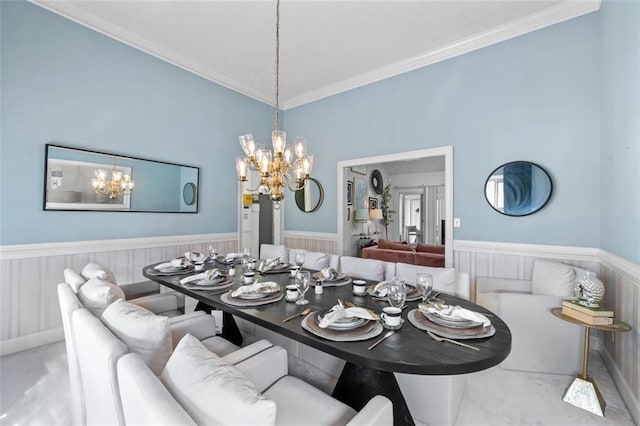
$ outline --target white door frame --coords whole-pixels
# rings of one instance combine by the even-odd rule
[[[445,260],[445,266],[449,267],[453,266],[453,146],[446,146],[435,148],[405,152],[348,160],[338,161],[337,166],[337,225],[338,233],[337,246],[338,254],[343,255],[345,239],[344,230],[344,219],[346,210],[344,174],[344,169],[349,167],[409,160],[415,160],[427,157],[444,156],[445,160]]]

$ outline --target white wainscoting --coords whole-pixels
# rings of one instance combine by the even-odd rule
[[[113,270],[118,282],[124,283],[144,280],[141,269],[147,265],[176,257],[189,250],[206,251],[209,242],[216,242],[219,253],[237,252],[237,233],[224,233],[145,238],[20,245],[7,245],[0,247],[0,355],[11,353],[60,340],[63,335],[57,295],[57,284],[63,281],[63,269],[70,268],[80,271],[89,261],[95,261]]]
[[[284,244],[291,249],[303,249],[308,251],[321,252],[332,254],[337,254],[337,234],[331,233],[310,232],[294,231],[284,231]]]
[[[482,242],[455,240],[454,245],[454,264],[457,270],[470,273],[473,294],[475,294],[475,281],[478,276],[523,279],[531,279],[533,260],[538,259],[551,259],[593,270],[604,283],[606,288],[604,305],[613,308],[617,319],[630,324],[634,329],[629,333],[610,333],[591,331],[595,338],[592,346],[599,350],[625,402],[636,422],[640,422],[640,266],[600,249],[589,248]]]
[[[62,279],[62,269],[69,267],[79,270],[89,261],[96,261],[112,268],[119,282],[130,282],[142,279],[141,272],[143,266],[174,257],[191,249],[205,251],[208,242],[216,241],[220,253],[237,251],[237,233],[227,233],[116,240],[6,246],[0,247],[0,354],[10,353],[62,339],[61,322],[58,308],[56,286]],[[470,273],[473,296],[475,292],[475,279],[479,276],[527,279],[531,277],[533,261],[540,258],[560,261],[593,270],[606,285],[605,305],[614,307],[617,318],[630,324],[634,329],[628,333],[604,333],[596,342],[601,341],[600,351],[634,419],[640,423],[640,321],[640,266],[605,251],[594,248],[551,246],[454,240],[454,264],[457,270]],[[248,323],[243,325],[243,330],[256,337],[266,337],[290,350],[290,358],[294,373],[311,376],[319,387],[329,390],[341,367],[341,361],[302,345],[298,345],[279,336],[260,331]],[[284,240],[288,247],[336,254],[337,250],[337,235],[328,233],[284,231]]]

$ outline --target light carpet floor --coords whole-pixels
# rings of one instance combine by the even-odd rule
[[[591,351],[589,372],[596,382],[607,404],[605,419],[563,402],[561,398],[572,378],[568,376],[507,371],[495,367],[469,376],[468,385],[455,425],[631,425],[635,424],[598,353]],[[64,342],[59,342],[0,358],[0,425],[69,425],[71,421],[68,375]]]

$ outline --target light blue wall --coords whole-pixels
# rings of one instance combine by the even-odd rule
[[[602,33],[602,116],[601,186],[603,215],[601,247],[640,265],[640,1],[604,1],[600,13]]]
[[[306,135],[316,163],[314,174],[325,186],[327,193],[323,207],[315,214],[302,214],[287,200],[285,229],[333,232],[337,230],[335,189],[337,161],[383,154],[450,145],[454,146],[454,215],[462,219],[462,227],[455,230],[454,238],[461,239],[599,247],[600,211],[599,171],[600,167],[598,57],[598,14],[591,14],[486,48],[367,86],[286,111],[286,129],[290,135]],[[510,218],[493,211],[484,200],[483,187],[486,178],[499,164],[515,160],[530,160],[548,169],[554,183],[554,197],[540,213],[520,218]]]
[[[236,231],[237,227],[237,190],[233,158],[241,153],[237,140],[238,135],[251,131],[258,137],[267,138],[272,126],[272,108],[264,104],[205,80],[26,2],[0,1],[1,19],[2,102],[1,123],[1,213],[0,244],[12,244],[119,238]],[[95,212],[42,212],[44,146],[47,142],[185,164],[201,167],[200,214],[170,214]]]

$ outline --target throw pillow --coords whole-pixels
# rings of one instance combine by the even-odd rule
[[[110,304],[119,299],[124,299],[125,296],[122,290],[117,286],[99,278],[92,278],[80,287],[78,294],[78,298],[85,308],[89,309],[92,313],[98,317],[100,317],[102,313]]]
[[[84,278],[88,280],[92,278],[99,278],[109,282],[113,284],[117,284],[115,277],[111,270],[97,263],[89,263],[82,269],[81,274]]]
[[[405,242],[397,242],[381,239],[378,242],[378,247],[381,249],[402,250],[403,251],[414,251],[413,247],[408,244]]]
[[[65,281],[72,289],[77,295],[79,289],[86,281],[82,276],[75,271],[69,268],[64,270],[64,277]]]
[[[444,292],[450,294],[455,294],[456,288],[456,270],[453,268],[443,268],[412,265],[401,263],[396,263],[396,275],[398,279],[411,283],[415,283],[417,273],[428,273],[432,275],[433,279],[433,291]]]
[[[536,260],[533,267],[532,282],[532,294],[559,296],[564,297],[569,297],[573,295],[574,284],[575,280],[575,273],[573,268],[569,265],[561,263],[541,260]]]
[[[161,374],[172,352],[172,343],[169,317],[156,315],[144,308],[122,300],[117,300],[106,308],[101,317],[106,326],[133,352],[139,355],[142,359],[157,376]]]
[[[330,267],[330,256],[322,252],[305,252],[305,258],[304,267],[316,270],[321,270]]]
[[[244,374],[209,351],[194,337],[188,334],[183,337],[171,356],[160,378],[172,395],[198,424],[275,425],[277,405],[257,392],[255,387]]]

